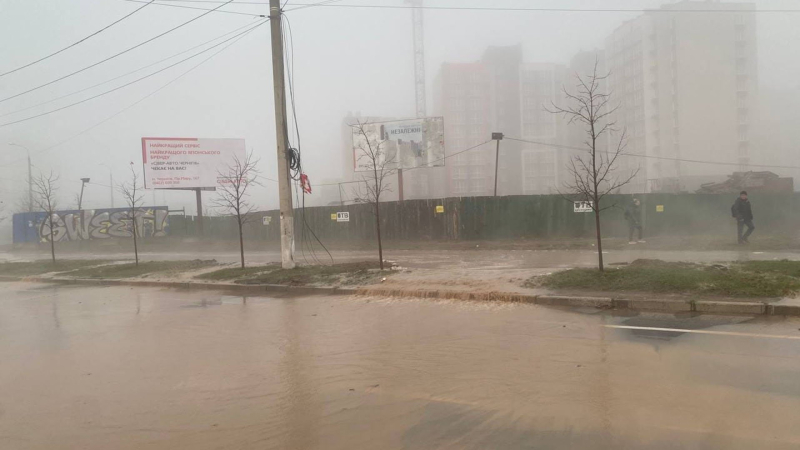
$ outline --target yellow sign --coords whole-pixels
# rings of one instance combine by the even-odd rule
[[[336,221],[337,219],[337,215],[336,213],[332,213],[331,216],[331,220]]]
[[[442,205],[437,205],[435,211],[437,213],[444,213],[444,206]]]
[[[657,205],[656,207],[656,211],[659,212],[664,212],[664,205]]]

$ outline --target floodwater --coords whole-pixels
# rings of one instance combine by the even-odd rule
[[[649,314],[616,314],[591,310],[560,310],[528,305],[355,297],[246,298],[215,293],[120,287],[64,287],[19,283],[0,283],[0,449],[624,449],[800,449],[800,321],[795,319]]]

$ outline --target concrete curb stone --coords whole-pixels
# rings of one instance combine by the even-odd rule
[[[517,293],[452,291],[429,289],[404,289],[377,287],[320,287],[277,285],[255,285],[228,283],[191,282],[140,280],[30,277],[0,276],[0,281],[15,281],[50,283],[72,285],[161,287],[194,290],[220,290],[254,294],[277,293],[287,293],[299,295],[350,295],[424,298],[475,301],[492,301],[535,304],[546,306],[577,307],[590,307],[602,309],[625,309],[667,312],[699,312],[713,314],[771,315],[780,316],[800,316],[800,305],[785,305],[760,302],[738,302],[702,300],[692,301],[641,299],[616,299],[608,297],[565,296],[551,295],[530,295]]]

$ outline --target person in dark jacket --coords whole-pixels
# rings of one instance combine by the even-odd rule
[[[629,244],[636,244],[637,241],[634,241],[634,231],[638,231],[638,242],[643,243],[642,236],[643,231],[641,223],[642,223],[641,216],[641,207],[639,199],[633,199],[633,202],[625,210],[624,216],[628,223],[629,231]]]
[[[750,202],[746,191],[742,191],[732,207],[732,212],[733,216],[737,221],[737,232],[739,244],[749,243],[748,239],[754,230],[753,215]],[[748,230],[743,234],[743,230],[746,225]]]

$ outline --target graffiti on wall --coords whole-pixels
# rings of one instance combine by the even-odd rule
[[[49,242],[51,235],[51,222],[53,240],[57,242],[117,238],[132,238],[134,226],[139,237],[162,237],[167,235],[168,227],[168,211],[166,207],[157,208],[139,208],[132,214],[130,210],[124,209],[100,210],[68,211],[55,212],[49,221],[46,213],[38,213],[35,218],[28,219],[28,227],[36,229],[36,234],[40,242]]]

